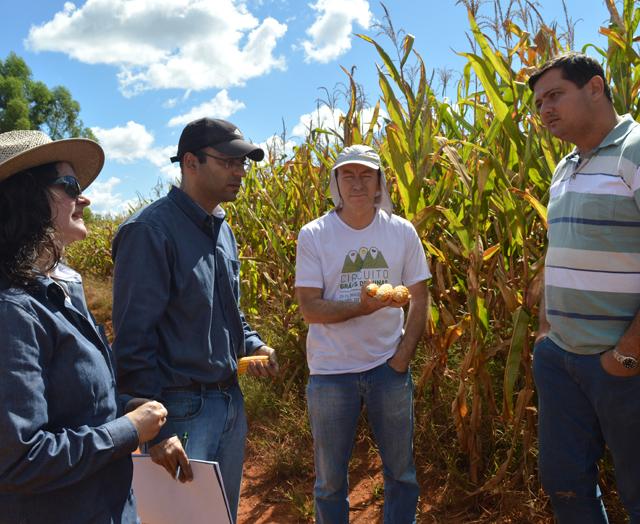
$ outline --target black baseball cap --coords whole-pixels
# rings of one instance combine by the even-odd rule
[[[197,151],[208,146],[214,147],[217,151],[234,158],[245,156],[254,161],[261,161],[264,157],[264,151],[259,147],[245,140],[242,134],[235,125],[227,121],[219,119],[201,118],[187,124],[180,136],[177,155],[170,158],[172,163],[180,161],[185,153]]]

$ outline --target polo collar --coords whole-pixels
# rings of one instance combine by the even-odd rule
[[[598,147],[598,149],[613,145],[617,145],[622,142],[637,124],[637,123],[630,114],[623,115],[620,121],[610,132],[604,139],[602,143]]]
[[[589,156],[592,156],[604,148],[620,144],[638,123],[633,118],[630,114],[621,115],[621,119],[605,137],[601,143],[591,152]],[[574,148],[569,157],[578,156],[578,152],[577,148]]]

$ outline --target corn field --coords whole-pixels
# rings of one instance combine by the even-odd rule
[[[249,172],[240,199],[226,207],[239,244],[242,267],[242,305],[250,321],[279,352],[283,375],[274,387],[281,399],[300,389],[306,378],[305,328],[294,297],[296,237],[301,226],[332,208],[327,186],[330,169],[340,148],[353,143],[369,143],[381,152],[397,213],[414,222],[428,255],[432,274],[430,320],[413,369],[416,383],[416,446],[420,460],[440,462],[470,496],[495,493],[507,487],[536,491],[536,401],[531,369],[531,348],[537,323],[545,245],[547,192],[554,166],[573,147],[554,138],[540,125],[526,81],[532,70],[551,56],[571,49],[570,35],[561,35],[542,21],[503,16],[489,37],[491,27],[480,23],[476,3],[468,2],[471,51],[461,54],[467,62],[455,89],[456,100],[438,96],[411,35],[396,31],[387,19],[387,40],[358,35],[375,49],[381,97],[374,103],[371,123],[363,124],[363,99],[355,78],[345,69],[349,90],[345,115],[338,129],[310,129],[307,138],[289,156],[272,149],[264,163]],[[633,0],[606,1],[611,23],[599,30],[607,39],[607,48],[588,45],[583,50],[601,59],[611,85],[616,111],[640,117],[640,56],[638,52],[640,8]],[[94,262],[85,261],[86,247],[70,254],[79,270],[90,270]],[[102,247],[90,239],[92,253]]]

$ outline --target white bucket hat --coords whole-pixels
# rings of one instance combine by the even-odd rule
[[[21,171],[48,163],[67,162],[72,165],[80,185],[83,190],[96,178],[104,164],[104,153],[100,145],[94,141],[82,138],[65,139],[53,141],[45,133],[35,130],[17,130],[0,134],[0,182]]]
[[[338,168],[344,165],[352,163],[364,165],[373,169],[378,169],[380,173],[380,186],[379,195],[376,196],[375,206],[384,211],[390,216],[393,211],[393,206],[386,183],[384,171],[381,164],[380,157],[374,149],[366,145],[359,144],[346,147],[339,154],[331,171],[329,187],[332,199],[337,209],[341,208],[343,203],[339,193],[336,175]]]

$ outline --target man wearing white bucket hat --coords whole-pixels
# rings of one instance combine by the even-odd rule
[[[87,235],[81,212],[91,202],[80,193],[97,177],[104,162],[104,153],[97,143],[84,139],[68,139],[54,142],[41,131],[25,130],[0,134],[0,330],[0,509],[0,524],[58,522],[95,523],[117,522],[123,524],[138,522],[131,489],[132,465],[130,454],[141,443],[155,436],[166,419],[167,412],[161,404],[134,399],[141,406],[124,415],[116,395],[112,352],[87,308],[78,274],[60,264],[65,246]]]
[[[421,242],[412,224],[392,213],[392,205],[378,154],[370,146],[354,145],[345,148],[338,156],[330,174],[330,191],[336,209],[304,226],[298,237],[296,269],[296,291],[302,314],[309,327],[307,342],[307,357],[310,373],[307,389],[307,399],[314,444],[316,479],[314,491],[316,522],[333,524],[348,523],[348,465],[362,406],[366,406],[368,419],[383,462],[385,490],[384,522],[397,524],[414,523],[419,491],[413,457],[413,386],[409,369],[418,342],[423,334],[427,315],[428,293],[425,283],[430,274]],[[411,296],[397,299],[370,296],[366,288],[370,282],[381,286],[405,284]],[[403,308],[407,305],[409,310],[405,324]]]

